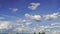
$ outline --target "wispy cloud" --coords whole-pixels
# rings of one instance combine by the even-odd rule
[[[28,26],[32,24],[32,21],[30,20],[22,19],[24,20],[20,19],[16,21],[18,22],[17,23],[23,24],[24,26]]]
[[[32,2],[34,3],[29,3],[31,4],[27,7],[32,10],[36,10],[38,6],[39,8],[40,4],[41,3],[36,3]]]
[[[56,25],[60,25],[60,23],[58,22],[53,23],[51,24],[52,26]]]
[[[18,10],[18,8],[9,8],[9,10],[11,10],[13,12],[17,12]]]
[[[17,33],[25,32],[29,32],[29,28],[23,27],[17,27],[19,28],[16,28],[12,31],[15,31],[16,33],[19,32]]]
[[[58,12],[56,13],[45,15],[43,16],[44,20],[53,20],[59,17],[60,14]]]

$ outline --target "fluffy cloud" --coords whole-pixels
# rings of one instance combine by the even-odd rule
[[[0,24],[0,29],[8,29],[12,28],[12,26],[9,21],[1,21]]]
[[[39,5],[40,7],[40,3],[30,3],[30,6],[27,7],[32,10],[36,10]]]
[[[16,8],[10,8],[8,9],[14,11],[12,12],[17,12],[19,10]]]
[[[59,17],[60,14],[58,13],[55,13],[46,15],[43,16],[44,20],[53,20]]]
[[[53,20],[59,17],[60,17],[60,14],[58,12],[56,13],[45,15],[43,15],[44,20]],[[39,15],[31,15],[27,13],[24,15],[29,18],[34,20],[39,21],[41,20],[41,16]]]
[[[19,23],[20,26],[22,23],[22,27],[24,24],[24,26],[28,26],[32,24],[31,20],[24,20],[26,19],[22,20],[20,19],[16,21]]]
[[[26,13],[25,15],[26,17],[34,20],[39,21],[41,20],[41,16],[39,15],[31,15]]]

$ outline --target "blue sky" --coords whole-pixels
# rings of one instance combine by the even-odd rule
[[[9,27],[13,25],[13,27],[15,27],[14,29],[11,27],[14,31],[16,31],[15,29],[19,30],[20,27],[20,30],[24,30],[24,28],[26,28],[25,30],[28,28],[28,29],[32,29],[34,31],[38,32],[37,30],[41,31],[42,30],[42,31],[49,31],[50,32],[53,32],[49,30],[52,30],[55,31],[54,33],[56,33],[56,31],[54,29],[56,29],[57,30],[57,33],[59,31],[60,32],[60,21],[59,20],[60,20],[60,0],[0,0],[0,24],[3,24],[3,26],[2,25],[0,25],[0,30],[7,29],[8,28],[9,30],[10,28],[8,28]],[[6,24],[13,24],[8,26],[8,25],[6,25]],[[4,22],[6,26],[4,26]],[[17,27],[17,26],[19,26]],[[16,27],[15,26],[16,26]],[[7,27],[7,28],[6,27]],[[48,30],[47,30],[48,29]],[[50,33],[51,34],[51,33]],[[59,34],[59,33],[58,34]]]

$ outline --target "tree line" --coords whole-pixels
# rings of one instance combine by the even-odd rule
[[[45,34],[45,32],[40,33],[40,31],[38,34]],[[35,32],[32,34],[36,34]],[[18,33],[17,33],[15,34],[20,34]],[[24,34],[23,32],[22,34]],[[30,34],[29,32],[28,34]]]
[[[45,34],[45,32],[40,33],[40,32],[37,34]],[[36,34],[35,31],[34,34]]]

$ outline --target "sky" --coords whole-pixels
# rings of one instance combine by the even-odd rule
[[[60,20],[59,22],[60,18],[60,0],[0,0],[0,31],[1,33],[6,32],[14,32],[12,33],[17,32],[37,32],[35,33],[42,32],[46,32],[46,34],[59,34],[60,32]]]

